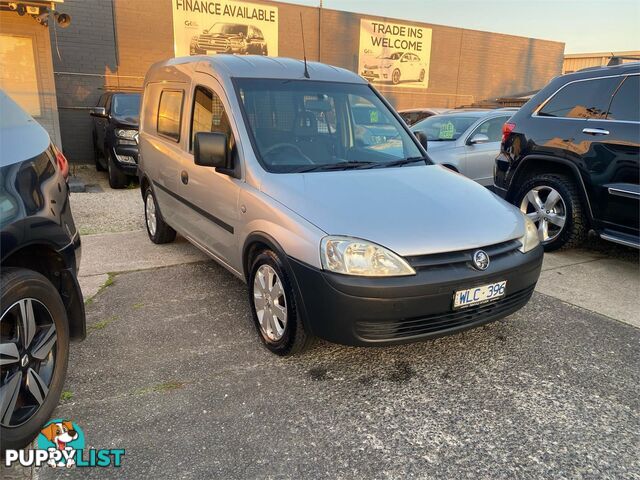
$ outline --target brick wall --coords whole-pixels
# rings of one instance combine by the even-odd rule
[[[54,79],[51,47],[49,42],[47,28],[40,25],[30,16],[20,16],[13,12],[0,12],[0,33],[10,35],[26,36],[31,37],[34,44],[34,50],[40,100],[41,115],[34,117],[48,132],[53,142],[57,145],[61,145],[60,127],[57,113],[58,109]]]
[[[88,162],[92,159],[89,107],[95,104],[101,92],[111,88],[133,89],[141,86],[145,72],[152,63],[173,56],[172,0],[65,0],[63,11],[72,15],[73,21],[69,29],[57,30],[62,60],[54,59],[62,135],[65,150],[73,162]],[[420,106],[451,107],[540,88],[561,71],[564,48],[562,43],[427,24],[419,24],[433,29],[429,82],[429,89],[380,87],[380,91],[398,108],[408,108]],[[332,10],[278,3],[261,0],[253,0],[254,3],[275,4],[279,7],[279,56],[302,58],[303,53],[300,20],[300,11],[303,18],[307,58],[357,71],[360,21],[362,17],[401,22],[397,20]],[[407,24],[417,24],[407,19]]]

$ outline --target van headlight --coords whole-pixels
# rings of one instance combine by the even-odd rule
[[[523,214],[524,219],[525,223],[525,235],[520,238],[521,247],[519,249],[522,253],[526,253],[531,250],[538,246],[540,242],[537,229],[534,222],[527,216]]]
[[[329,236],[322,239],[321,244],[321,262],[324,270],[349,275],[375,277],[398,276],[414,275],[415,271],[405,260],[393,252],[381,246],[368,241],[355,238]]]

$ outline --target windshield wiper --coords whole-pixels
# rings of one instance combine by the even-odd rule
[[[391,167],[407,165],[408,164],[421,162],[426,163],[429,159],[426,157],[418,156],[420,157],[410,157],[390,162],[382,163],[377,166],[380,167]]]
[[[328,164],[318,165],[306,168],[301,169],[296,171],[298,173],[303,173],[317,171],[329,171],[344,170],[362,168],[370,168],[378,164],[377,162],[365,161],[354,161],[350,162],[345,162],[332,164]]]

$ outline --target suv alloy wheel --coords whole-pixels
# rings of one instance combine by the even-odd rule
[[[546,251],[550,251],[578,246],[585,240],[587,232],[587,223],[578,192],[574,182],[568,176],[556,174],[544,174],[535,176],[521,185],[515,198],[515,204],[535,223],[538,230],[539,238]]]

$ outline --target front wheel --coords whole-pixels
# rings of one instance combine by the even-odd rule
[[[515,204],[536,224],[540,241],[547,252],[563,248],[570,248],[579,246],[586,239],[587,231],[587,220],[583,210],[578,190],[573,180],[568,176],[557,174],[542,174],[532,178],[521,185],[515,198]]]
[[[313,344],[314,338],[306,330],[297,310],[294,293],[282,262],[278,255],[270,250],[265,250],[257,255],[253,261],[250,273],[249,284],[249,295],[252,314],[256,328],[261,339],[267,348],[274,353],[283,356],[288,356],[301,352]]]
[[[401,73],[399,69],[395,69],[392,74],[392,83],[395,85],[399,84],[401,79]]]
[[[423,68],[420,72],[419,77],[419,82],[424,82],[425,76],[425,71]]]
[[[108,158],[108,172],[109,184],[112,189],[121,189],[127,186],[128,182],[127,175],[118,170],[114,163],[113,159]]]
[[[159,209],[151,186],[149,186],[145,192],[144,200],[145,208],[145,223],[150,240],[154,243],[159,244],[169,243],[174,241],[176,237],[176,231],[164,221]]]
[[[69,343],[69,331],[67,315],[58,291],[48,279],[39,273],[21,268],[3,268],[1,276],[1,295],[2,313],[0,319],[0,362],[2,369],[0,380],[0,450],[24,448],[38,433],[53,412],[60,398],[67,370]]]

